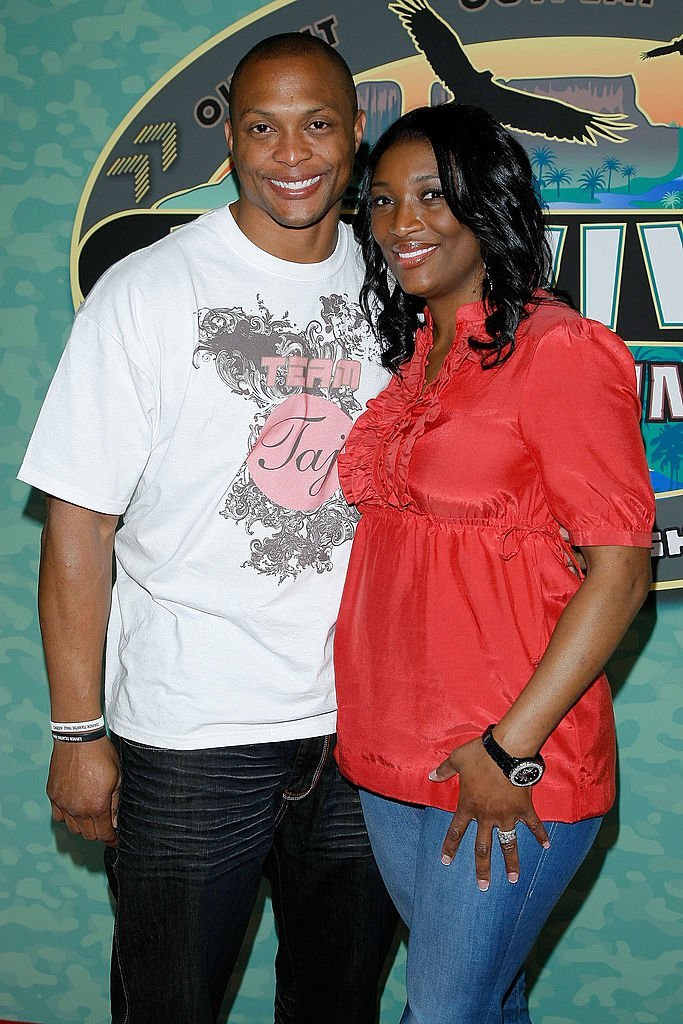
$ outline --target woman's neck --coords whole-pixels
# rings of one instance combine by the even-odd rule
[[[432,336],[432,344],[427,356],[425,371],[425,385],[430,384],[437,375],[454,342],[457,311],[450,317],[437,320],[429,306],[433,321]]]
[[[432,329],[433,339],[432,350],[435,354],[442,351],[446,355],[453,343],[458,312],[462,304],[444,301],[428,301],[428,307],[432,320]]]
[[[454,337],[457,318],[459,311],[463,306],[474,302],[481,301],[482,295],[481,281],[478,280],[465,288],[461,288],[454,294],[427,298],[427,306],[433,322],[434,345],[439,348],[446,345],[446,351],[451,347]]]
[[[475,294],[471,294],[454,298],[450,296],[442,299],[429,299],[427,305],[432,321],[432,345],[428,354],[425,375],[425,384],[431,383],[437,375],[455,340],[455,336],[457,317],[461,307],[481,299],[480,288],[476,288]]]

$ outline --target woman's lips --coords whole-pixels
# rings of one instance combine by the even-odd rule
[[[413,268],[421,265],[435,252],[439,245],[434,244],[420,243],[408,248],[392,248],[392,254],[398,268]]]

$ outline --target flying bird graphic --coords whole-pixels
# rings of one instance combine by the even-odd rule
[[[627,121],[627,115],[620,113],[600,113],[579,108],[558,100],[529,94],[511,87],[496,79],[490,71],[477,71],[467,58],[459,36],[430,6],[427,0],[396,0],[387,6],[399,19],[440,80],[453,94],[457,102],[482,106],[505,126],[514,130],[555,140],[597,145],[598,138],[618,143],[627,141],[621,133],[637,126]]]
[[[683,56],[683,35],[673,40],[668,44],[641,53],[641,60],[645,60],[670,54],[677,53]]]

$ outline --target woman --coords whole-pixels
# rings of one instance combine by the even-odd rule
[[[361,192],[358,230],[368,269],[362,300],[374,319],[392,381],[354,426],[338,467],[346,496],[361,512],[338,624],[335,659],[340,712],[338,759],[343,772],[360,787],[371,841],[386,884],[410,931],[404,1024],[496,1024],[528,1021],[522,965],[545,920],[590,847],[614,796],[614,733],[609,687],[601,670],[643,601],[649,586],[653,501],[640,433],[633,361],[620,339],[540,289],[549,276],[549,252],[528,158],[514,139],[483,110],[449,104],[410,112],[389,128],[372,152]],[[585,557],[585,579],[562,528]]]

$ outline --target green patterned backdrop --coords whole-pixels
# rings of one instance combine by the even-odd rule
[[[0,1019],[46,1023],[77,1022],[99,1024],[107,1019],[107,975],[112,912],[98,850],[52,825],[43,787],[50,750],[47,693],[34,603],[42,501],[14,479],[27,439],[67,335],[73,312],[69,266],[72,228],[89,174],[120,122],[154,84],[188,54],[261,5],[244,0],[4,0],[1,33],[3,87],[2,114],[2,322],[0,358],[2,393],[1,615],[0,752]],[[679,1024],[683,1007],[683,804],[680,767],[683,748],[683,615],[679,589],[667,586],[650,600],[613,660],[621,772],[620,801],[600,834],[597,847],[554,916],[532,961],[534,1024]],[[274,933],[268,901],[264,893],[226,1015],[231,1024],[266,1024],[272,1017]],[[609,17],[623,19],[625,36],[667,41],[675,35],[676,0],[638,3],[611,5]],[[642,203],[675,210],[683,194],[679,124],[667,124],[670,159],[666,172],[651,167],[641,185]],[[680,423],[667,423],[667,445],[661,442],[663,428],[648,428],[651,463],[666,482],[656,489],[677,498],[681,460]],[[486,25],[513,13],[502,0],[448,1],[435,6],[464,25],[463,12],[469,6],[477,40],[486,40]],[[398,1021],[402,1004],[403,945],[399,945],[382,1002],[382,1024]],[[599,0],[567,0],[565,11],[596,17],[596,34],[619,35]],[[290,29],[310,23],[301,3],[286,5]],[[538,1],[538,34],[548,34],[550,5]],[[346,5],[317,3],[321,18]],[[631,176],[624,175],[618,188],[631,196]],[[374,45],[360,25],[358,47]],[[672,62],[671,79],[683,86],[681,70]],[[655,199],[649,191],[664,182]]]

